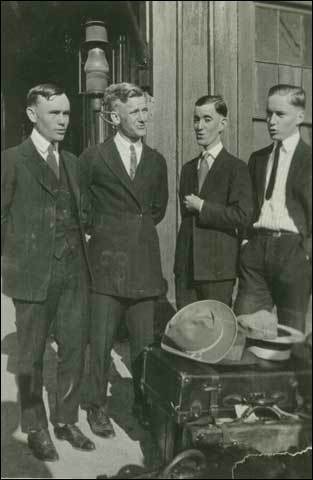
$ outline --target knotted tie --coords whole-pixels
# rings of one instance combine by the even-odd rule
[[[48,148],[48,153],[47,160],[46,158],[47,163],[54,173],[59,180],[59,168],[55,154],[55,147],[51,142]]]
[[[210,169],[208,164],[208,160],[211,155],[209,152],[205,151],[202,155],[199,169],[198,170],[198,184],[199,192],[200,192],[206,177]]]
[[[135,176],[137,167],[137,158],[135,149],[134,145],[131,144],[130,147],[130,176],[131,180],[133,180]]]
[[[273,192],[275,184],[277,171],[279,159],[280,150],[282,143],[281,141],[278,141],[275,150],[274,155],[274,159],[271,173],[268,185],[266,190],[265,199],[268,200],[272,197]]]

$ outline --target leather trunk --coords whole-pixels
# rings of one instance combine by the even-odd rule
[[[293,358],[284,362],[267,362],[261,361],[251,366],[241,366],[209,365],[182,358],[166,352],[160,348],[153,346],[145,350],[144,369],[142,384],[145,394],[151,404],[155,405],[174,420],[179,426],[188,421],[192,421],[205,415],[220,418],[228,417],[235,418],[235,404],[243,404],[261,406],[277,405],[281,409],[288,412],[294,412],[306,405],[311,404],[311,395],[312,373],[310,365],[299,359]]]

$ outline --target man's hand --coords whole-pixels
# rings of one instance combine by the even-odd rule
[[[201,209],[203,204],[203,200],[197,196],[193,194],[189,195],[186,195],[185,197],[184,204],[188,211],[199,211],[199,213]]]

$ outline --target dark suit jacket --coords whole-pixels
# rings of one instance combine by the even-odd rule
[[[182,221],[177,240],[174,271],[176,275],[186,274],[194,280],[201,281],[215,281],[235,278],[237,274],[237,265],[239,245],[238,236],[239,231],[248,225],[251,219],[252,209],[252,198],[251,183],[247,166],[244,162],[231,155],[223,148],[215,160],[203,184],[201,191],[198,194],[198,182],[197,173],[198,157],[185,164],[182,169],[179,194],[180,200]],[[198,195],[204,202],[201,212],[191,212],[186,209],[183,203],[185,196],[192,193]],[[193,270],[189,266],[193,264]]]
[[[52,257],[54,249],[55,235],[55,218],[56,214],[55,197],[57,192],[53,177],[46,174],[47,170],[44,161],[29,138],[21,144],[9,149],[3,153],[1,173],[1,243],[3,286],[3,292],[8,296],[28,301],[42,301],[46,299],[48,286],[50,281]],[[65,171],[76,203],[82,240],[85,249],[85,239],[83,233],[81,219],[82,206],[83,202],[79,187],[79,174],[77,157],[66,151],[60,151],[63,161]]]
[[[286,190],[286,205],[289,213],[303,238],[303,245],[307,253],[312,256],[312,152],[309,146],[301,139],[300,139],[291,162],[290,168],[287,179]],[[255,152],[251,156],[249,162],[249,168],[253,185],[254,197],[254,207],[253,224],[259,217],[264,198],[267,164],[274,145],[272,145]]]
[[[91,238],[88,243],[88,253],[94,281],[94,290],[100,293],[136,299],[160,295],[163,289],[158,235],[155,227],[164,217],[168,199],[167,169],[165,159],[156,151],[144,144],[141,159],[137,169],[135,179],[131,181],[112,138],[104,143],[88,149],[84,151],[80,158],[80,164],[83,178],[85,182],[85,189],[88,193],[93,207],[93,224],[91,230]]]

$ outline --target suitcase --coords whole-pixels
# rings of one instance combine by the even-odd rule
[[[243,403],[255,408],[273,408],[273,404],[285,412],[305,411],[311,413],[311,392],[312,374],[310,365],[302,360],[293,358],[285,362],[258,362],[254,365],[244,366],[208,365],[173,355],[156,346],[145,349],[142,388],[151,407],[151,423],[153,432],[164,462],[169,462],[178,451],[196,446],[200,437],[207,444],[225,444],[225,429],[217,426],[221,419],[226,418],[235,420],[236,416],[235,405]],[[303,428],[307,429],[308,422],[295,421],[286,419],[282,422],[275,417],[271,422],[272,428],[260,423],[251,427],[236,422],[232,424],[233,429],[231,435],[242,440],[247,432],[249,437],[254,438],[257,446],[259,437],[265,439],[271,430],[273,441],[269,443],[274,451],[278,451],[281,438],[290,439],[289,446],[295,446],[302,435]],[[288,432],[295,432],[289,436]]]
[[[311,405],[312,373],[310,365],[299,359],[293,358],[284,362],[267,362],[261,361],[254,365],[248,366],[210,365],[197,362],[174,355],[164,351],[159,347],[152,346],[146,349],[144,356],[144,366],[142,382],[143,391],[150,402],[156,404],[179,424],[196,419],[204,415],[210,415],[215,418],[228,417],[235,417],[235,404],[241,404],[265,406],[276,404],[279,408],[288,412],[293,412],[305,405]]]

